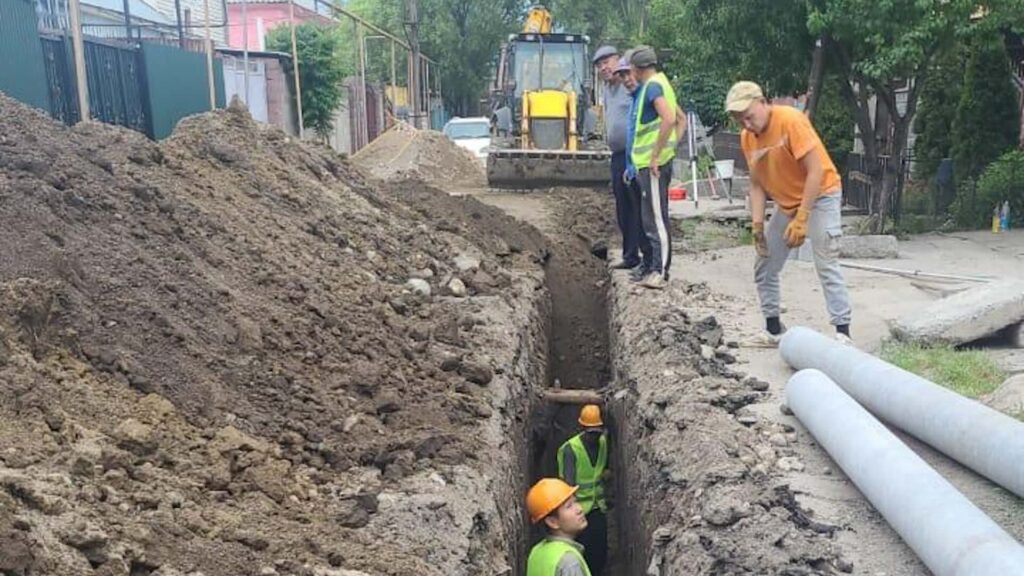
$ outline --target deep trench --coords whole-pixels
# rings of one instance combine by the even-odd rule
[[[608,290],[610,278],[604,254],[595,254],[588,242],[564,227],[560,232],[546,234],[551,252],[545,267],[546,284],[550,295],[546,388],[598,390],[610,384],[612,376],[610,351]],[[532,413],[529,424],[530,436],[526,484],[530,485],[540,478],[557,476],[556,450],[567,440],[578,432],[579,405],[539,402]],[[623,534],[631,532],[618,520],[623,501],[619,497],[619,503],[608,511],[608,536],[609,554],[604,576],[625,576],[624,563],[617,552]],[[612,410],[602,409],[603,416],[610,440],[610,467],[614,473],[622,461]],[[519,574],[525,574],[526,558],[531,547],[544,536],[543,529],[528,525],[523,532],[525,539],[520,548]],[[612,493],[609,498],[614,502],[616,495]]]

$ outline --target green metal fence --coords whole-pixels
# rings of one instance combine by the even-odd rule
[[[47,83],[42,46],[40,41],[34,0],[0,0],[0,59],[3,63],[0,67],[0,90],[20,101],[44,110],[50,111],[47,87]]]
[[[186,116],[210,110],[205,54],[187,51],[174,47],[150,43],[142,43],[142,54],[146,74],[151,116],[151,137],[161,139],[170,135],[178,121]],[[217,108],[224,108],[223,66],[219,60],[214,60],[214,72]]]

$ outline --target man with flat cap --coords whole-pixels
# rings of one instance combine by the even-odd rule
[[[641,246],[642,226],[637,208],[631,200],[629,193],[629,187],[624,178],[627,163],[626,150],[627,133],[632,97],[624,85],[621,76],[614,73],[620,61],[618,50],[611,46],[602,46],[595,53],[593,60],[603,82],[603,103],[605,128],[605,140],[612,153],[610,170],[612,191],[615,199],[617,222],[622,239],[622,257],[612,264],[612,269],[629,269],[638,268],[641,264]]]

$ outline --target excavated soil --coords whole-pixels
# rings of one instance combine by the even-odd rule
[[[292,142],[281,132],[258,127],[243,110],[234,109],[185,119],[171,138],[158,144],[125,130],[88,122],[70,130],[0,95],[0,573],[16,575],[127,575],[500,574],[515,562],[510,544],[521,539],[520,509],[526,450],[520,444],[531,387],[545,378],[547,298],[541,266],[548,252],[539,234],[475,200],[451,198],[411,179],[394,186],[376,183],[327,150]]]
[[[813,512],[800,507],[782,474],[794,464],[775,448],[795,432],[761,420],[746,407],[764,397],[769,384],[733,371],[735,343],[728,342],[714,315],[696,315],[694,309],[713,309],[715,296],[706,285],[673,280],[665,291],[655,292],[631,286],[623,273],[616,273],[612,290],[612,355],[618,390],[614,395],[613,409],[618,425],[619,466],[615,479],[616,492],[624,506],[619,519],[628,537],[620,552],[631,573],[655,576],[766,574],[787,576],[850,573],[854,567],[842,558],[833,539],[838,527],[815,521]]]
[[[439,132],[428,130],[419,130],[405,123],[398,123],[393,128],[381,135],[353,157],[355,163],[377,178],[394,181],[419,180],[437,186],[446,190],[484,186],[486,181],[483,163],[468,151],[456,145]]]

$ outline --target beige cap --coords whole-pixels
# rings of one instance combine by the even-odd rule
[[[755,100],[764,99],[763,91],[760,86],[753,82],[745,81],[741,81],[733,85],[728,92],[725,103],[726,112],[745,112]]]

